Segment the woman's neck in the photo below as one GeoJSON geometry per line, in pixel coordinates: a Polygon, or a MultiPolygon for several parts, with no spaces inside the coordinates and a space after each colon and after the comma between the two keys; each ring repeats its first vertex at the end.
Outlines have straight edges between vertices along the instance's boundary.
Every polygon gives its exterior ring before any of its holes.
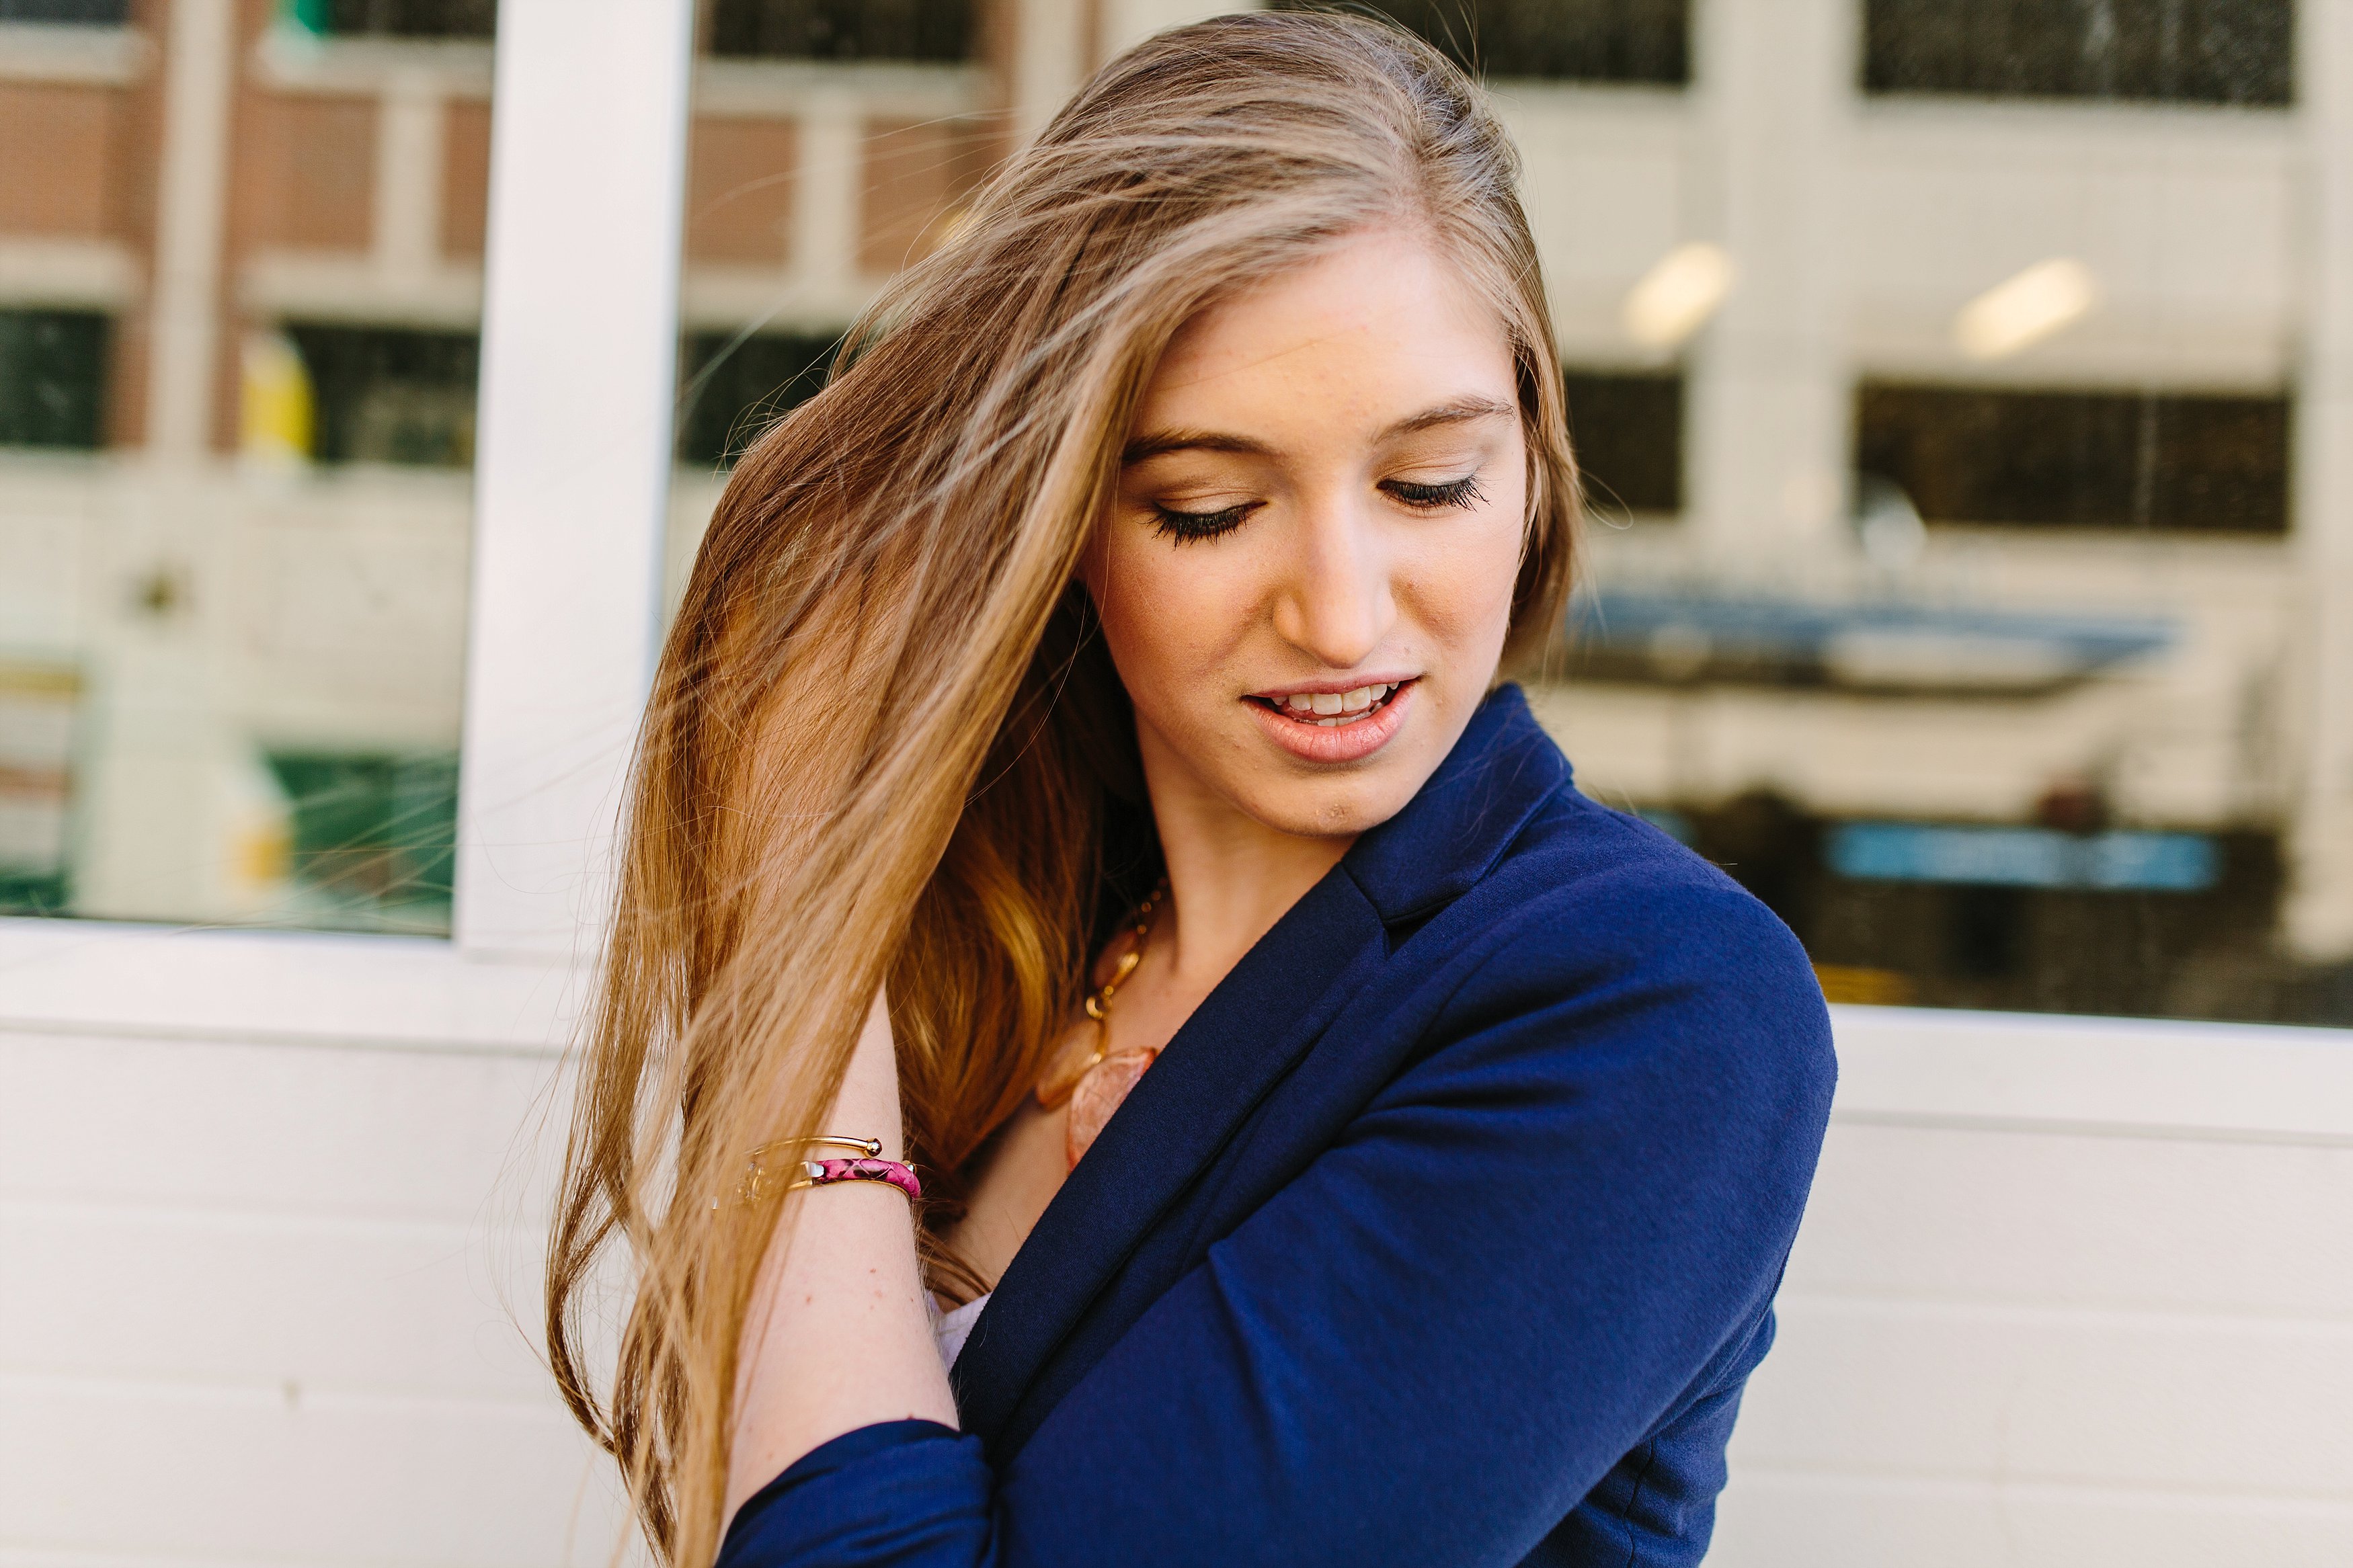
{"type": "Polygon", "coordinates": [[[1303,836],[1270,828],[1212,791],[1170,749],[1147,733],[1140,735],[1145,772],[1171,889],[1168,910],[1155,928],[1154,946],[1166,954],[1175,987],[1201,995],[1211,990],[1270,928],[1344,857],[1355,836],[1303,836]]]}

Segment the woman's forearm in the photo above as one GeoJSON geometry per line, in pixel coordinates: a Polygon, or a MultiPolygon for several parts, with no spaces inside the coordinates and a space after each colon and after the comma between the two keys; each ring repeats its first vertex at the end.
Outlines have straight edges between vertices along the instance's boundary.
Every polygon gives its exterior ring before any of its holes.
{"type": "MultiPolygon", "coordinates": [[[[924,1302],[909,1203],[898,1190],[879,1183],[848,1182],[805,1192],[786,1205],[787,1225],[765,1263],[745,1329],[725,1502],[727,1515],[798,1458],[834,1436],[874,1423],[913,1417],[955,1426],[956,1414],[924,1302]]],[[[825,1131],[882,1139],[884,1158],[903,1159],[895,1062],[887,1014],[878,995],[825,1131]]]]}

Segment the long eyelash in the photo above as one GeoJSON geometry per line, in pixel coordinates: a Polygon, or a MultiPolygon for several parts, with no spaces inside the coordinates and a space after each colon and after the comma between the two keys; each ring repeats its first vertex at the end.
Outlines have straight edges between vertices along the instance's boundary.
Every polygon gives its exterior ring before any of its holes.
{"type": "Polygon", "coordinates": [[[1411,506],[1431,510],[1446,507],[1468,509],[1485,499],[1475,474],[1435,486],[1399,480],[1387,482],[1383,487],[1398,499],[1411,506]]]}
{"type": "Polygon", "coordinates": [[[1181,543],[1213,538],[1230,531],[1240,526],[1255,505],[1246,502],[1213,512],[1187,512],[1155,505],[1153,509],[1155,517],[1155,532],[1156,536],[1172,537],[1181,543]]]}

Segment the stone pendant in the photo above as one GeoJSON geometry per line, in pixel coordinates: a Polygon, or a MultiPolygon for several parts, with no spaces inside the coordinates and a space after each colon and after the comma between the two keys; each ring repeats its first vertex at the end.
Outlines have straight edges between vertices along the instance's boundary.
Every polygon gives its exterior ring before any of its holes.
{"type": "Polygon", "coordinates": [[[1130,1048],[1107,1053],[1084,1071],[1071,1094],[1067,1125],[1067,1152],[1070,1167],[1074,1168],[1114,1112],[1158,1055],[1157,1049],[1130,1048]]]}

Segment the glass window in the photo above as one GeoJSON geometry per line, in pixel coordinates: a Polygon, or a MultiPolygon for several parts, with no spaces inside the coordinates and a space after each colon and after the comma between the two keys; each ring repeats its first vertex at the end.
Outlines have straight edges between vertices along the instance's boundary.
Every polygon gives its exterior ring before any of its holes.
{"type": "Polygon", "coordinates": [[[0,310],[0,447],[96,449],[102,443],[111,318],[92,310],[0,310]]]}
{"type": "Polygon", "coordinates": [[[1572,437],[1589,505],[1600,515],[1626,512],[1673,514],[1683,506],[1683,382],[1678,374],[1594,371],[1569,367],[1565,372],[1567,403],[1572,437]]]}
{"type": "Polygon", "coordinates": [[[799,58],[830,60],[964,61],[973,53],[974,7],[970,0],[715,0],[709,14],[708,47],[713,56],[741,58],[799,58]]]}
{"type": "Polygon", "coordinates": [[[2348,151],[2286,114],[2216,117],[2207,104],[2285,104],[2294,73],[2292,5],[2265,0],[1868,1],[1861,9],[1867,89],[1921,94],[1896,112],[1855,112],[1853,77],[1827,28],[1767,27],[1760,3],[1700,8],[1701,68],[1681,98],[1581,100],[1571,121],[1518,110],[1560,338],[1588,363],[1672,357],[1677,379],[1596,384],[1572,366],[1567,402],[1597,506],[1567,653],[1533,693],[1591,794],[1670,831],[1771,904],[1808,947],[1834,1001],[2353,1024],[2353,831],[2341,735],[2353,694],[2335,627],[2353,615],[2331,561],[2353,507],[2342,462],[2309,447],[2341,416],[2334,365],[2353,257],[2323,216],[2348,151]],[[2124,115],[1994,115],[1954,94],[2147,100],[2124,115]]]}
{"type": "Polygon", "coordinates": [[[123,25],[129,20],[130,0],[0,0],[0,22],[26,22],[111,26],[123,25]]]}
{"type": "Polygon", "coordinates": [[[491,37],[495,15],[495,0],[287,0],[280,9],[285,20],[320,36],[376,36],[405,37],[491,37]]]}
{"type": "Polygon", "coordinates": [[[2117,99],[2264,105],[2284,105],[2291,100],[2295,0],[1865,0],[1862,80],[1870,92],[2117,99]]]}
{"type": "Polygon", "coordinates": [[[719,0],[705,13],[694,91],[686,196],[676,456],[670,524],[670,580],[675,589],[733,459],[766,427],[822,385],[844,331],[890,274],[934,245],[1002,145],[1007,84],[1001,72],[978,58],[977,8],[962,0],[719,0]]]}
{"type": "Polygon", "coordinates": [[[2021,390],[1865,383],[1857,395],[1856,471],[1894,482],[1929,522],[2284,532],[2288,526],[2289,415],[2285,398],[2186,393],[2021,390]]]}
{"type": "Polygon", "coordinates": [[[0,2],[0,912],[441,932],[449,920],[491,70],[490,0],[288,0],[277,5],[189,7],[0,2]]]}
{"type": "MultiPolygon", "coordinates": [[[[1901,28],[1943,26],[1934,8],[1876,5],[1782,28],[1762,6],[1577,5],[1390,13],[1520,77],[1689,83],[1683,94],[1522,95],[1512,100],[1564,353],[1569,417],[1597,514],[1564,652],[1529,685],[1589,793],[1682,838],[1783,914],[1837,1001],[2348,1023],[2353,1008],[2353,823],[2312,748],[2353,693],[2319,655],[2325,616],[2353,615],[2306,565],[2313,531],[2353,508],[2301,441],[2328,320],[2314,282],[2353,271],[2317,206],[2323,178],[2295,116],[2242,116],[2221,141],[2206,109],[2154,103],[2126,117],[2001,116],[1936,96],[1857,118],[1853,62],[1835,26],[1864,26],[1872,89],[2284,102],[2290,35],[2270,5],[2118,4],[1945,10],[1984,21],[1939,48],[2110,63],[2089,74],[1887,74],[1901,28]]],[[[707,15],[689,178],[671,572],[683,568],[732,458],[820,382],[843,330],[885,277],[944,232],[987,163],[1077,84],[1036,37],[1004,58],[925,58],[912,45],[818,40],[818,10],[719,5],[707,15]]],[[[1117,42],[1111,26],[1061,51],[1080,65],[1117,42]]]]}
{"type": "Polygon", "coordinates": [[[699,333],[689,335],[681,358],[684,388],[679,422],[678,456],[681,464],[712,468],[725,468],[766,427],[822,386],[839,342],[837,338],[804,333],[699,333]]]}
{"type": "MultiPolygon", "coordinates": [[[[1371,5],[1343,9],[1367,10],[1393,18],[1472,68],[1497,77],[1675,86],[1689,80],[1688,0],[1378,0],[1371,5]]],[[[1274,9],[1327,9],[1329,0],[1280,0],[1274,9]]]]}

